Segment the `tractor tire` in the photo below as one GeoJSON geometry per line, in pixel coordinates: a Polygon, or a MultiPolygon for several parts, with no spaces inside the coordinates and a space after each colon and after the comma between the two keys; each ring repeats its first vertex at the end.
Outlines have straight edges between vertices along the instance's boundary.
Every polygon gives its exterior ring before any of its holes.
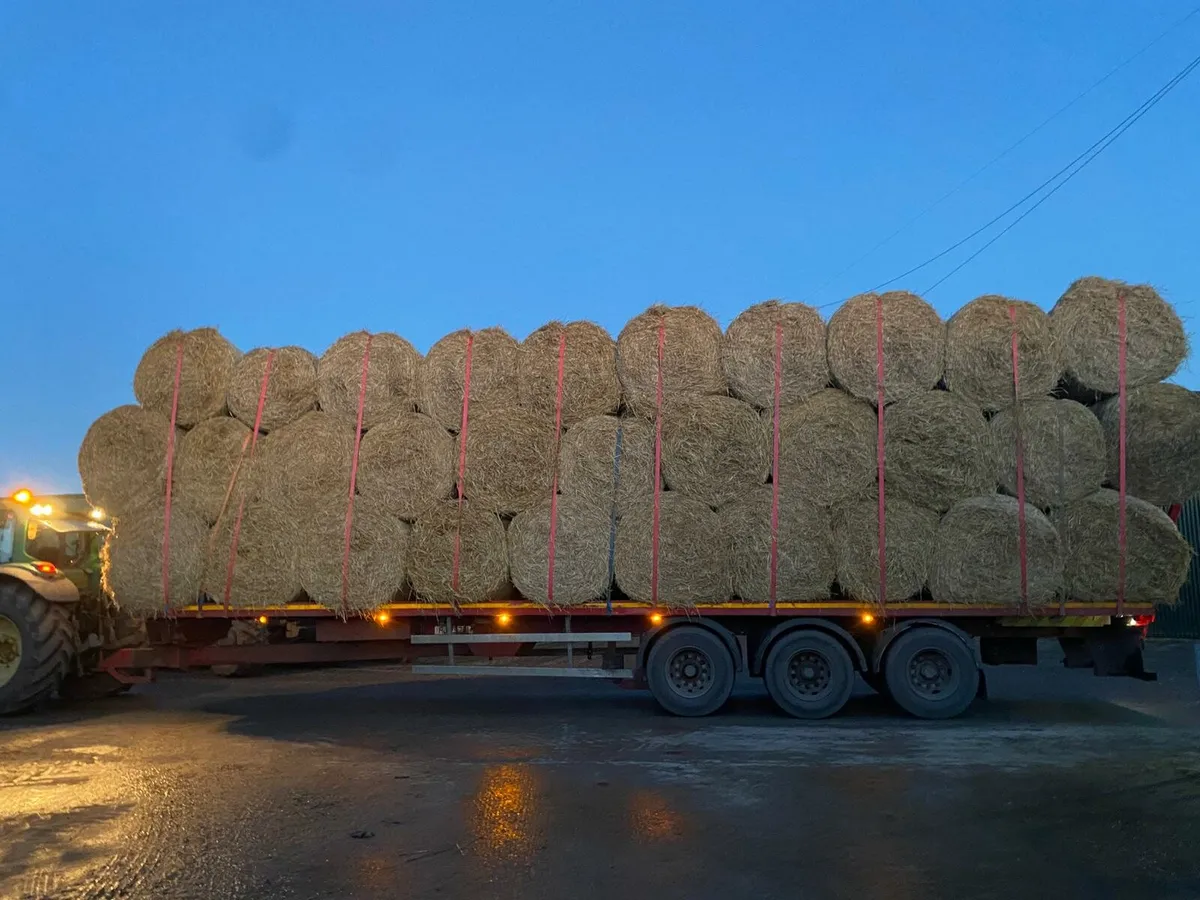
{"type": "Polygon", "coordinates": [[[68,672],[75,649],[75,633],[70,617],[60,608],[37,594],[26,585],[16,580],[0,579],[0,716],[33,710],[55,695],[68,672]]]}

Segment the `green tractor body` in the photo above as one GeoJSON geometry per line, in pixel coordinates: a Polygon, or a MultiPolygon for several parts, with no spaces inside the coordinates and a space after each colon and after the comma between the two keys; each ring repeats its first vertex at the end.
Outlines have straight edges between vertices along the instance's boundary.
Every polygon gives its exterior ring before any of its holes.
{"type": "Polygon", "coordinates": [[[0,501],[0,715],[33,709],[56,694],[111,693],[124,687],[101,673],[92,675],[104,650],[136,640],[137,625],[124,621],[113,603],[104,595],[101,585],[101,551],[110,529],[103,511],[92,508],[82,495],[34,495],[23,489],[0,501]]]}

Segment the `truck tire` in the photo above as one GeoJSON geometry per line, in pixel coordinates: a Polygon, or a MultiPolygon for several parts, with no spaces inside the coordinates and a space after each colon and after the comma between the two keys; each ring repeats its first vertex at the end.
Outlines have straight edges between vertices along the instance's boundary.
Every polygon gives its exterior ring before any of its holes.
{"type": "Polygon", "coordinates": [[[54,695],[69,670],[75,643],[71,619],[62,609],[38,595],[26,585],[15,580],[0,579],[0,715],[19,713],[36,708],[54,695]]]}
{"type": "Polygon", "coordinates": [[[732,692],[736,674],[736,666],[729,649],[719,637],[707,629],[695,626],[679,626],[662,635],[651,648],[646,665],[649,688],[656,701],[667,712],[680,716],[695,717],[709,715],[722,707],[732,692]]]}
{"type": "Polygon", "coordinates": [[[883,672],[890,697],[904,710],[917,717],[927,719],[947,719],[959,715],[971,705],[977,694],[980,674],[976,660],[970,648],[956,635],[937,627],[917,627],[900,635],[887,650],[883,672]]]}
{"type": "Polygon", "coordinates": [[[852,695],[855,684],[855,671],[853,662],[843,643],[827,633],[814,629],[801,629],[784,635],[771,648],[764,667],[764,679],[769,695],[782,711],[796,718],[809,719],[827,718],[841,710],[852,695]]]}

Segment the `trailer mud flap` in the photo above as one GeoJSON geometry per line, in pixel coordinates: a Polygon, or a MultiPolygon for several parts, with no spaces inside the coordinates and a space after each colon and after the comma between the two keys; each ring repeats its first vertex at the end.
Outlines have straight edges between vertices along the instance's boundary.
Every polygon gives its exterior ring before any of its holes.
{"type": "Polygon", "coordinates": [[[1095,637],[1060,637],[1059,642],[1065,656],[1064,665],[1068,668],[1091,668],[1096,676],[1124,676],[1146,681],[1157,681],[1157,674],[1145,670],[1143,652],[1143,635],[1140,629],[1129,628],[1095,637]]]}

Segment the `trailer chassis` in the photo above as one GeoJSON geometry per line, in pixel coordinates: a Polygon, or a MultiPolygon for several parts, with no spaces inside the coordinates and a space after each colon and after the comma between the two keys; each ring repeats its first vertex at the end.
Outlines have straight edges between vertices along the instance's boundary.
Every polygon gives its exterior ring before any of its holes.
{"type": "Polygon", "coordinates": [[[100,669],[125,685],[150,681],[158,670],[187,670],[219,666],[308,665],[384,662],[410,665],[417,674],[592,678],[649,689],[662,708],[679,715],[708,715],[724,705],[739,675],[763,679],[773,700],[786,713],[801,718],[825,718],[843,708],[858,676],[909,713],[924,718],[947,718],[963,712],[977,696],[986,696],[985,665],[1036,664],[1039,638],[1058,639],[1067,668],[1092,668],[1095,674],[1153,680],[1143,661],[1142,648],[1153,607],[1125,604],[1118,615],[1116,605],[1068,604],[1049,610],[954,608],[912,602],[876,611],[853,605],[780,604],[774,611],[750,604],[658,612],[632,605],[585,607],[555,613],[522,603],[495,603],[458,611],[406,604],[388,606],[369,617],[341,618],[322,608],[304,604],[267,610],[227,610],[211,603],[147,622],[149,645],[119,649],[101,659],[100,669]]]}

